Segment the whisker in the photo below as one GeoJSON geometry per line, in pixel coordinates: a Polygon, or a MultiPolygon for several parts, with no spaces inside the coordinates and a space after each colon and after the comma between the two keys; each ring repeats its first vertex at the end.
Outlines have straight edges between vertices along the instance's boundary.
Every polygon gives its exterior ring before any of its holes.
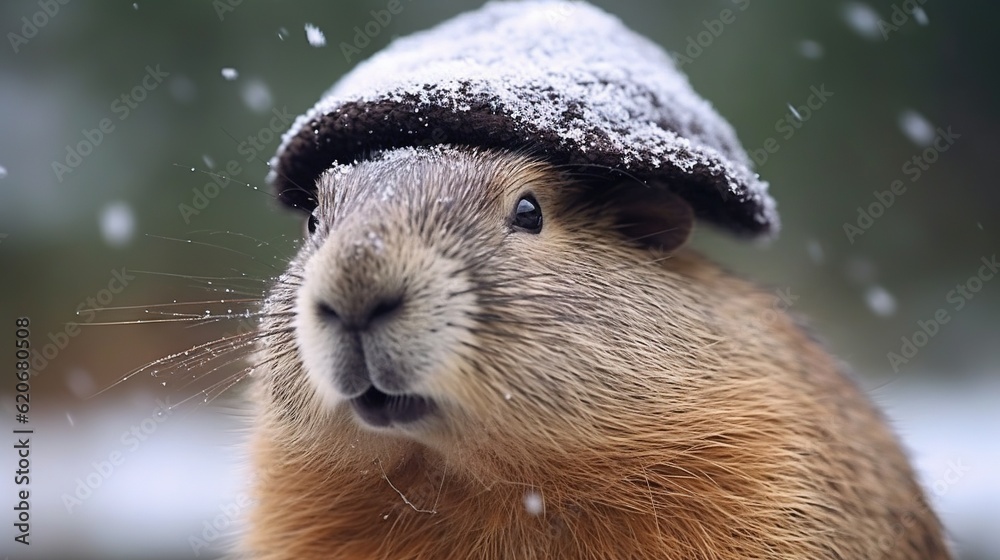
{"type": "MultiPolygon", "coordinates": [[[[262,189],[249,183],[246,183],[239,181],[232,177],[228,177],[220,173],[203,169],[196,167],[186,166],[175,162],[171,165],[191,171],[198,172],[207,176],[214,177],[226,182],[231,181],[238,185],[247,187],[254,191],[273,199],[277,199],[276,195],[270,192],[270,189],[266,188],[262,189]]],[[[238,142],[234,137],[234,141],[238,142]]]]}
{"type": "Polygon", "coordinates": [[[257,244],[256,247],[270,246],[271,242],[238,232],[234,232],[230,230],[219,231],[217,230],[195,230],[190,232],[192,235],[204,233],[207,235],[227,235],[247,239],[257,244]]]}
{"type": "Polygon", "coordinates": [[[130,325],[172,323],[198,321],[205,318],[198,316],[196,317],[179,317],[167,319],[148,319],[106,322],[92,322],[80,324],[80,326],[107,326],[130,325]]]}
{"type": "Polygon", "coordinates": [[[269,281],[269,279],[256,278],[248,276],[235,277],[213,276],[205,276],[155,271],[141,270],[135,270],[130,272],[156,276],[179,278],[194,280],[221,281],[249,281],[265,283],[269,281]]]}
{"type": "MultiPolygon", "coordinates": [[[[241,355],[223,362],[205,371],[200,372],[200,374],[194,374],[190,380],[179,388],[182,390],[185,389],[204,379],[206,377],[231,365],[243,361],[247,358],[241,355]]],[[[211,389],[212,385],[208,388],[211,389]]]]}
{"type": "Polygon", "coordinates": [[[141,305],[105,307],[100,307],[81,310],[80,313],[87,312],[96,312],[157,308],[177,306],[208,305],[218,303],[250,303],[259,302],[259,299],[251,298],[244,299],[224,300],[226,301],[216,300],[190,301],[141,305]]]}
{"type": "MultiPolygon", "coordinates": [[[[254,158],[263,163],[266,167],[291,184],[298,190],[309,195],[309,198],[315,200],[316,194],[316,190],[308,190],[292,180],[277,168],[272,168],[269,162],[263,159],[256,154],[254,158]]],[[[238,145],[240,142],[236,137],[223,127],[219,128],[232,140],[238,145]]],[[[279,202],[283,202],[278,194],[271,194],[269,190],[267,194],[279,202]]],[[[253,188],[257,191],[256,187],[253,188]]]]}
{"type": "MultiPolygon", "coordinates": [[[[159,372],[153,368],[161,367],[165,364],[183,365],[192,358],[186,358],[193,352],[199,352],[230,340],[246,337],[249,335],[258,335],[254,330],[248,332],[235,335],[233,337],[218,339],[197,345],[186,350],[170,354],[154,360],[127,373],[120,379],[111,385],[99,391],[87,398],[93,398],[102,394],[139,374],[148,372],[152,370],[154,375],[159,372]]],[[[202,356],[205,354],[198,354],[202,356]]]]}
{"type": "Polygon", "coordinates": [[[273,270],[278,271],[279,269],[273,265],[259,260],[254,256],[248,253],[220,245],[191,239],[184,239],[158,235],[154,234],[145,234],[146,236],[158,239],[207,247],[234,254],[248,258],[250,261],[264,265],[273,270]]]}
{"type": "Polygon", "coordinates": [[[203,403],[209,403],[220,397],[224,393],[250,375],[259,368],[270,364],[273,362],[286,357],[291,352],[283,352],[258,363],[250,365],[220,380],[207,388],[192,396],[182,400],[179,404],[183,404],[193,399],[199,394],[205,395],[203,403]],[[212,392],[217,392],[214,396],[212,392]]]}

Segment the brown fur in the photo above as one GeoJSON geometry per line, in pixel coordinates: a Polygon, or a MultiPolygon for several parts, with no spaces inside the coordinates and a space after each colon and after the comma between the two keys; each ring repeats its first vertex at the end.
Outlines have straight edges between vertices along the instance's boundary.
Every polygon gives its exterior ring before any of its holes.
{"type": "Polygon", "coordinates": [[[891,431],[863,393],[839,371],[838,365],[761,291],[684,249],[667,256],[627,238],[615,221],[616,197],[589,195],[595,189],[525,156],[472,150],[422,149],[399,151],[331,173],[320,185],[321,232],[308,241],[268,298],[261,357],[268,365],[255,390],[259,408],[253,444],[257,504],[245,544],[254,559],[622,558],[677,559],[765,558],[842,559],[946,559],[941,529],[891,431]],[[362,428],[349,409],[325,399],[304,370],[294,324],[295,296],[319,269],[340,289],[372,288],[405,274],[413,284],[438,288],[419,293],[444,311],[450,331],[428,334],[438,317],[420,308],[403,318],[415,349],[440,340],[443,350],[424,371],[441,410],[434,421],[403,433],[362,428]],[[540,235],[511,232],[504,222],[522,192],[533,191],[544,213],[540,235]],[[344,253],[376,231],[383,250],[344,253]],[[541,496],[545,509],[535,516],[525,508],[525,496],[541,496]],[[457,283],[473,287],[471,300],[450,290],[457,283]],[[438,268],[435,259],[464,266],[438,268]]]}

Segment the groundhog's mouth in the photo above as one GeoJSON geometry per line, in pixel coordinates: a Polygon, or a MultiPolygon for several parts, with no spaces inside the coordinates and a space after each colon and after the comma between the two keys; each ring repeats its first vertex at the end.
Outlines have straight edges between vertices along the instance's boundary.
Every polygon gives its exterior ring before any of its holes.
{"type": "Polygon", "coordinates": [[[349,401],[356,414],[363,422],[376,427],[386,427],[393,423],[402,424],[414,422],[423,418],[433,412],[435,407],[432,400],[414,395],[389,395],[372,386],[363,394],[349,401]]]}

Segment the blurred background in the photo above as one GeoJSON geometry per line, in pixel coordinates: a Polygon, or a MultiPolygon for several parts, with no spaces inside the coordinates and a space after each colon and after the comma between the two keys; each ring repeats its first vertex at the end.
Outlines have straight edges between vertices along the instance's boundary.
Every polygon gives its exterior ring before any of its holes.
{"type": "MultiPolygon", "coordinates": [[[[213,558],[226,551],[246,507],[240,446],[246,423],[241,394],[239,348],[206,362],[194,352],[121,378],[154,360],[251,328],[254,302],[296,249],[301,220],[278,208],[262,182],[282,131],[339,76],[398,36],[428,27],[481,2],[402,0],[399,14],[377,17],[389,0],[344,3],[219,0],[208,2],[37,0],[0,3],[5,44],[0,47],[0,315],[7,363],[14,361],[15,318],[28,316],[34,353],[29,424],[15,424],[14,376],[5,374],[0,393],[4,427],[31,428],[31,547],[13,542],[14,435],[4,444],[0,554],[14,558],[213,558]]],[[[861,2],[600,0],[596,2],[669,50],[700,92],[733,124],[779,203],[784,225],[780,239],[765,247],[701,230],[694,243],[714,258],[775,290],[776,302],[806,316],[891,417],[963,559],[1000,559],[1000,283],[994,259],[1000,248],[1000,192],[991,166],[1000,151],[996,27],[1000,6],[910,0],[861,2]]]]}

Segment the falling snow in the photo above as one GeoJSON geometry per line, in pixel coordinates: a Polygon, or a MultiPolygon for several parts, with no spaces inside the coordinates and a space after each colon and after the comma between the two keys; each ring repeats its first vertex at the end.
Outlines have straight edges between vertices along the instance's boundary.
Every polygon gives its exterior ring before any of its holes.
{"type": "Polygon", "coordinates": [[[229,81],[232,81],[238,78],[239,74],[235,68],[229,67],[225,67],[221,69],[221,74],[223,78],[229,81]]]}
{"type": "Polygon", "coordinates": [[[0,179],[3,179],[7,177],[8,173],[7,169],[4,166],[0,166],[0,179]]]}
{"type": "Polygon", "coordinates": [[[908,109],[901,112],[898,118],[898,124],[903,133],[915,144],[921,147],[929,146],[933,141],[936,135],[934,127],[923,115],[911,109],[908,109]]]}
{"type": "Polygon", "coordinates": [[[523,499],[524,507],[527,513],[537,516],[543,513],[544,509],[544,502],[542,496],[536,491],[531,490],[525,493],[523,499]]]}
{"type": "Polygon", "coordinates": [[[130,205],[122,200],[106,206],[100,214],[100,228],[103,239],[110,246],[119,247],[128,244],[134,235],[135,225],[134,213],[130,205]]]}
{"type": "Polygon", "coordinates": [[[249,109],[257,113],[266,113],[271,109],[273,102],[271,93],[269,88],[265,82],[258,78],[254,78],[244,83],[241,89],[241,96],[244,103],[249,109]]]}
{"type": "Polygon", "coordinates": [[[867,4],[860,2],[848,2],[842,6],[842,16],[849,27],[859,35],[870,40],[877,40],[883,38],[882,32],[879,26],[880,17],[877,11],[867,4]]]}
{"type": "Polygon", "coordinates": [[[168,86],[169,91],[171,95],[176,101],[184,103],[190,103],[196,98],[197,92],[197,87],[191,79],[182,75],[175,75],[170,78],[168,86]]]}
{"type": "Polygon", "coordinates": [[[370,230],[367,235],[368,242],[372,246],[376,253],[381,253],[384,249],[384,244],[380,236],[376,233],[370,230]]]}
{"type": "Polygon", "coordinates": [[[791,103],[788,103],[787,105],[791,113],[797,120],[801,122],[803,120],[801,115],[791,103]]]}
{"type": "Polygon", "coordinates": [[[216,168],[215,167],[215,163],[213,159],[213,158],[206,154],[202,156],[203,161],[207,168],[212,169],[216,168]]]}
{"type": "Polygon", "coordinates": [[[929,19],[925,11],[922,7],[917,6],[913,9],[912,13],[915,19],[919,25],[923,26],[927,26],[929,23],[929,19]]]}
{"type": "Polygon", "coordinates": [[[824,260],[824,253],[821,245],[818,240],[811,239],[807,241],[806,246],[809,257],[815,264],[822,264],[824,260]]]}
{"type": "Polygon", "coordinates": [[[308,22],[304,27],[308,43],[314,47],[322,47],[326,45],[326,39],[324,34],[318,27],[308,22]]]}
{"type": "Polygon", "coordinates": [[[848,278],[855,283],[862,285],[866,285],[872,283],[876,277],[877,271],[874,263],[866,257],[852,257],[846,265],[845,271],[848,278]]]}
{"type": "Polygon", "coordinates": [[[90,373],[82,369],[74,369],[65,376],[66,383],[71,393],[76,397],[82,399],[92,397],[97,390],[97,386],[90,373]]]}
{"type": "Polygon", "coordinates": [[[283,41],[288,37],[289,33],[287,29],[283,27],[280,27],[277,33],[279,40],[283,41]]]}
{"type": "Polygon", "coordinates": [[[875,285],[869,288],[865,295],[866,301],[870,309],[877,315],[881,317],[887,317],[894,314],[897,306],[895,298],[886,290],[880,286],[875,285]]]}
{"type": "Polygon", "coordinates": [[[824,51],[822,45],[815,41],[811,40],[803,40],[798,45],[798,51],[800,55],[807,59],[816,60],[822,58],[824,51]]]}

